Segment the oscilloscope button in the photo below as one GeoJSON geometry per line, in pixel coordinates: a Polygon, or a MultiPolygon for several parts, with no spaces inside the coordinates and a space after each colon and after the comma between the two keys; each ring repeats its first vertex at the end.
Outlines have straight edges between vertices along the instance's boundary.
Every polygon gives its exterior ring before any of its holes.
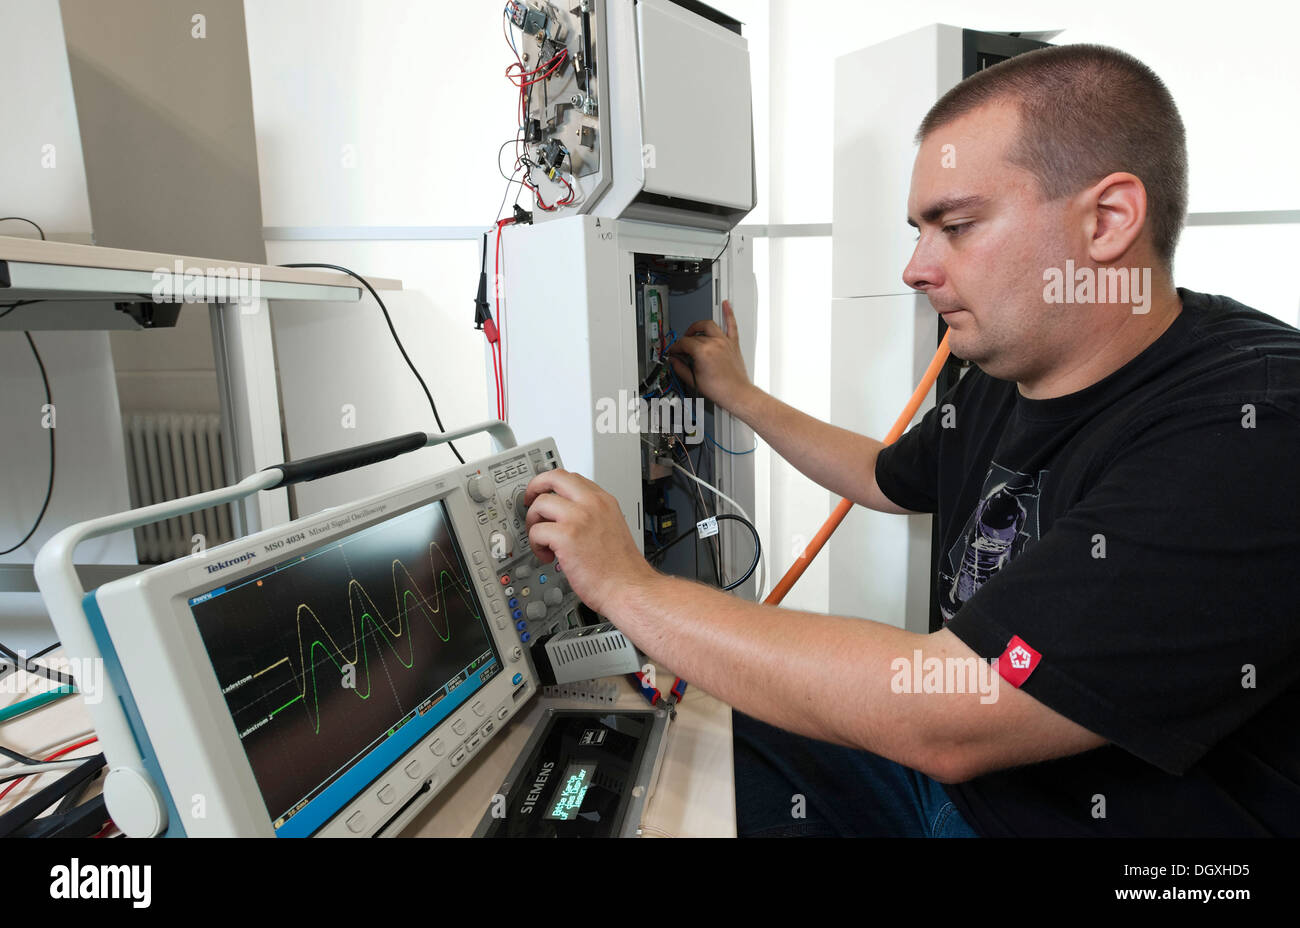
{"type": "Polygon", "coordinates": [[[477,715],[482,717],[485,713],[485,708],[482,702],[478,701],[472,707],[472,711],[477,715]]]}
{"type": "Polygon", "coordinates": [[[377,792],[377,797],[381,803],[388,804],[392,804],[396,798],[396,793],[392,786],[386,784],[377,792]]]}
{"type": "MultiPolygon", "coordinates": [[[[497,711],[497,720],[504,720],[509,712],[508,707],[503,706],[497,711]]],[[[522,676],[517,674],[515,680],[516,683],[522,680],[522,676]]]]}
{"type": "Polygon", "coordinates": [[[453,732],[459,736],[463,736],[466,730],[466,724],[463,718],[458,718],[453,722],[452,727],[453,732]]]}
{"type": "Polygon", "coordinates": [[[520,660],[522,656],[522,649],[516,646],[511,652],[510,656],[510,660],[513,662],[520,660]]]}
{"type": "Polygon", "coordinates": [[[472,552],[472,557],[474,564],[478,565],[484,562],[483,555],[481,550],[476,550],[472,552]]]}
{"type": "Polygon", "coordinates": [[[450,759],[450,763],[453,767],[457,766],[465,760],[466,756],[466,751],[462,748],[455,753],[450,759]]]}
{"type": "Polygon", "coordinates": [[[419,760],[412,760],[404,769],[408,777],[412,779],[416,779],[419,778],[421,771],[421,766],[419,760]]]}
{"type": "Polygon", "coordinates": [[[505,630],[507,626],[507,622],[505,617],[503,615],[499,615],[494,620],[497,627],[501,630],[505,630]]]}
{"type": "Polygon", "coordinates": [[[346,824],[349,830],[355,833],[359,833],[364,830],[366,823],[366,819],[363,812],[356,812],[346,820],[346,824]]]}
{"type": "Polygon", "coordinates": [[[444,755],[446,751],[446,744],[440,739],[435,739],[431,746],[431,750],[434,755],[439,757],[444,755]]]}

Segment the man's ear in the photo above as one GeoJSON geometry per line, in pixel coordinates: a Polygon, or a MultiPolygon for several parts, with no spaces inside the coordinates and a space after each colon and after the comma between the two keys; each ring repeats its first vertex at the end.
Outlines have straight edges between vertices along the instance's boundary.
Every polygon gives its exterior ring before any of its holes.
{"type": "Polygon", "coordinates": [[[1119,261],[1133,246],[1145,227],[1147,215],[1147,198],[1144,185],[1137,176],[1126,172],[1115,172],[1090,187],[1084,194],[1087,203],[1089,257],[1098,264],[1110,264],[1119,261]]]}

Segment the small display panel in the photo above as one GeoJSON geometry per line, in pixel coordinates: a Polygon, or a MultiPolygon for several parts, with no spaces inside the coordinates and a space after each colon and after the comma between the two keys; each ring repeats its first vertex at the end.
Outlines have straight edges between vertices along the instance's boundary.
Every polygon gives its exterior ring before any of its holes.
{"type": "Polygon", "coordinates": [[[501,663],[443,501],[436,501],[303,552],[188,600],[277,836],[309,836],[501,670],[501,663]]]}
{"type": "Polygon", "coordinates": [[[581,811],[582,805],[595,771],[595,764],[575,762],[569,765],[561,777],[557,791],[546,817],[553,820],[570,821],[581,811]]]}
{"type": "Polygon", "coordinates": [[[656,712],[648,710],[555,710],[547,719],[532,751],[511,778],[506,794],[505,817],[486,816],[480,833],[487,837],[610,837],[618,835],[636,786],[648,787],[644,765],[647,748],[658,725],[656,712]]]}

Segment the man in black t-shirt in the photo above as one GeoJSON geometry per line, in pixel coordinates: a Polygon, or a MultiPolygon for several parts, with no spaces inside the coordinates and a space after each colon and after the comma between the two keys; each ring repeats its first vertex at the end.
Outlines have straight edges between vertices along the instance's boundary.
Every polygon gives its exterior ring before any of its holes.
{"type": "Polygon", "coordinates": [[[953,353],[972,362],[969,373],[893,446],[814,420],[751,385],[729,305],[723,304],[724,326],[697,322],[675,344],[677,374],[744,422],[808,478],[880,512],[935,512],[941,541],[935,580],[941,630],[922,636],[878,623],[761,607],[655,572],[644,564],[611,496],[562,470],[536,477],[528,490],[530,538],[543,557],[557,556],[578,595],[613,621],[650,657],[735,707],[738,824],[741,834],[1094,835],[1260,835],[1300,833],[1300,611],[1294,591],[1300,544],[1300,331],[1228,299],[1174,288],[1171,263],[1187,205],[1184,128],[1165,86],[1140,61],[1099,46],[1063,46],[1020,55],[965,80],[940,100],[922,122],[907,211],[919,239],[902,277],[945,318],[953,353]]]}

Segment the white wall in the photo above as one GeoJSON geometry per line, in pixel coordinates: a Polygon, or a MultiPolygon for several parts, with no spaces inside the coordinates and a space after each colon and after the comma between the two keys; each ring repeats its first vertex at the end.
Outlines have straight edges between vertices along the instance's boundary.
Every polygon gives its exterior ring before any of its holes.
{"type": "MultiPolygon", "coordinates": [[[[513,134],[515,92],[502,75],[510,54],[501,31],[501,6],[390,0],[364,3],[292,0],[274,3],[245,3],[264,220],[267,227],[488,226],[495,217],[506,185],[493,162],[499,145],[513,134]]],[[[393,344],[380,312],[368,295],[358,306],[284,305],[274,311],[290,454],[299,457],[417,429],[437,430],[426,400],[393,344]],[[357,428],[342,429],[340,408],[345,402],[358,408],[357,428]],[[347,346],[321,353],[321,345],[347,346]]],[[[432,391],[444,424],[449,428],[491,418],[481,333],[471,326],[480,264],[478,241],[269,242],[269,262],[318,261],[341,264],[363,274],[403,279],[405,292],[383,295],[407,348],[432,391]]],[[[455,461],[446,450],[436,449],[299,488],[300,513],[399,483],[455,461]]],[[[463,455],[487,453],[490,444],[483,438],[458,443],[463,455]]]]}
{"type": "MultiPolygon", "coordinates": [[[[935,22],[993,31],[1065,29],[1053,42],[1096,42],[1116,46],[1142,59],[1165,80],[1180,107],[1188,131],[1192,212],[1300,209],[1300,177],[1290,156],[1300,142],[1297,93],[1300,88],[1300,57],[1294,52],[1300,9],[1292,5],[1251,0],[1230,6],[1202,1],[1172,5],[1106,0],[1084,5],[1059,2],[933,2],[864,5],[854,0],[770,0],[768,30],[771,37],[770,173],[766,189],[767,221],[774,223],[829,223],[832,217],[833,71],[835,57],[935,22]]],[[[830,238],[771,241],[770,386],[778,395],[821,417],[830,407],[830,343],[814,334],[830,316],[830,298],[819,278],[830,273],[830,238]],[[799,341],[780,344],[784,333],[799,341]]],[[[1176,279],[1181,286],[1224,293],[1294,324],[1300,319],[1300,281],[1271,271],[1292,264],[1300,241],[1300,225],[1189,227],[1177,255],[1176,279]]],[[[772,463],[771,534],[763,536],[771,551],[781,553],[778,577],[799,534],[811,536],[834,500],[780,463],[772,463]]],[[[814,607],[828,598],[824,580],[811,570],[786,602],[814,607]]],[[[899,189],[896,202],[883,207],[879,222],[902,222],[907,191],[899,189]]]]}
{"type": "MultiPolygon", "coordinates": [[[[0,99],[8,101],[7,119],[0,145],[0,216],[23,215],[41,224],[49,238],[88,243],[91,230],[84,166],[57,0],[13,0],[0,7],[0,99]]],[[[56,477],[50,505],[38,530],[21,549],[0,558],[6,564],[31,564],[37,550],[55,532],[73,522],[126,508],[128,501],[115,389],[107,335],[99,332],[37,332],[32,335],[48,374],[56,415],[56,477]]],[[[41,426],[45,397],[36,361],[22,332],[0,331],[0,551],[23,537],[38,516],[48,483],[49,466],[48,432],[41,426]]],[[[0,593],[0,640],[11,647],[33,649],[49,644],[53,637],[38,593],[0,593]]],[[[134,563],[134,539],[126,533],[86,543],[79,551],[78,563],[134,563]]],[[[36,237],[35,230],[23,223],[0,223],[0,235],[36,237]]]]}

